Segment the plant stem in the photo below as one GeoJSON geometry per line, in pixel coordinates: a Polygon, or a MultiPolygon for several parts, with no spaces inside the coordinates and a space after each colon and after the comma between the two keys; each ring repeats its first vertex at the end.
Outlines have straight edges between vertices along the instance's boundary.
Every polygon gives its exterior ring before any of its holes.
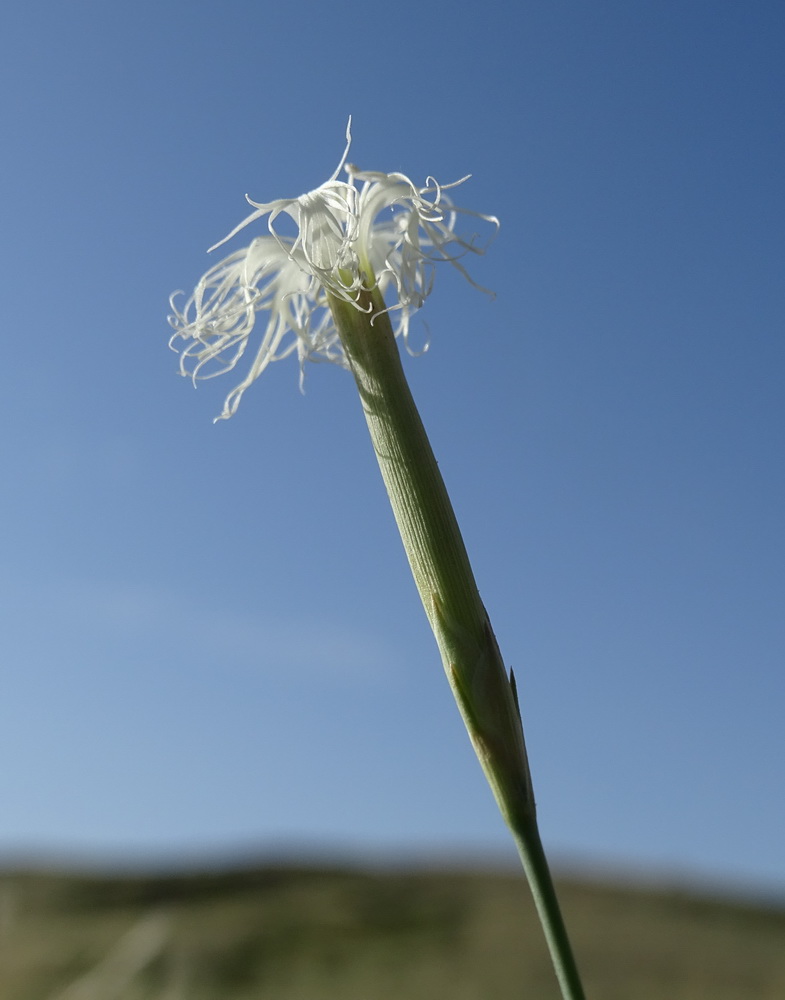
{"type": "Polygon", "coordinates": [[[415,582],[441,653],[443,664],[470,737],[503,816],[511,830],[531,886],[564,1000],[585,1000],[539,836],[527,756],[514,681],[507,673],[477,587],[451,502],[407,382],[387,311],[377,288],[362,289],[353,304],[328,293],[329,302],[360,397],[372,442],[415,582]]]}
{"type": "Polygon", "coordinates": [[[529,883],[539,918],[548,946],[555,972],[564,1000],[585,1000],[585,995],[549,868],[535,819],[520,830],[511,829],[521,861],[529,883]]]}

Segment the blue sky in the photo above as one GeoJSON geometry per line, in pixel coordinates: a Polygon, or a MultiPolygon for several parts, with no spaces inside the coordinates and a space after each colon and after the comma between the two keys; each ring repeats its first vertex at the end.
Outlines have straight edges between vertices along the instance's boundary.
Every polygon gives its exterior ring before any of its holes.
{"type": "Polygon", "coordinates": [[[0,852],[174,858],[283,844],[362,852],[509,853],[508,838],[462,728],[400,547],[350,377],[337,367],[310,365],[301,396],[296,361],[277,363],[246,395],[235,419],[213,426],[232,377],[191,388],[167,348],[168,293],[192,286],[209,264],[204,251],[245,216],[245,192],[260,201],[303,193],[327,179],[340,158],[347,115],[354,115],[352,160],[362,167],[451,181],[471,171],[459,203],[500,217],[501,235],[471,273],[498,293],[493,301],[446,273],[413,327],[432,347],[405,365],[449,489],[504,656],[517,672],[545,843],[561,861],[785,891],[783,439],[783,6],[770,2],[565,2],[383,5],[144,2],[29,3],[7,13],[0,47],[5,345],[0,381],[2,420],[0,703],[0,852]]]}

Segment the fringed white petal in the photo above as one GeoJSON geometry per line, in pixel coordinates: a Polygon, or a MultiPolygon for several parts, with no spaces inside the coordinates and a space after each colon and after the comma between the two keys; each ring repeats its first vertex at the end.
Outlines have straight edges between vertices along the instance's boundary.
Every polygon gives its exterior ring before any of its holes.
{"type": "Polygon", "coordinates": [[[211,378],[233,369],[243,357],[262,325],[257,323],[257,314],[264,312],[267,316],[248,374],[227,398],[220,420],[227,418],[235,412],[244,391],[271,362],[283,359],[296,351],[302,365],[307,360],[343,361],[343,354],[323,290],[308,272],[301,254],[272,237],[258,237],[250,246],[231,255],[206,273],[183,305],[178,304],[179,292],[170,298],[172,313],[168,319],[175,332],[170,339],[170,348],[180,352],[180,372],[194,380],[211,378]]]}
{"type": "Polygon", "coordinates": [[[297,198],[258,203],[245,196],[255,210],[215,247],[222,245],[248,225],[266,216],[269,235],[256,238],[247,248],[235,252],[209,270],[181,308],[172,295],[172,348],[181,351],[180,371],[194,379],[210,378],[234,368],[248,351],[260,312],[269,314],[247,376],[228,396],[220,420],[234,414],[244,391],[270,363],[296,352],[302,369],[306,360],[324,360],[346,365],[344,354],[328,305],[326,291],[355,305],[359,288],[376,285],[388,301],[387,311],[395,314],[393,331],[408,344],[410,319],[432,291],[436,263],[449,263],[475,287],[485,291],[470,278],[461,260],[468,254],[481,255],[498,230],[498,219],[458,208],[444,192],[463,183],[467,178],[442,186],[429,177],[420,189],[402,173],[363,172],[346,162],[351,142],[350,118],[345,151],[334,174],[320,187],[297,198]],[[490,230],[484,242],[456,234],[456,225],[462,216],[478,220],[490,230]],[[290,217],[297,230],[292,238],[277,233],[275,222],[282,213],[290,217]],[[347,181],[336,179],[345,166],[347,181]]]}

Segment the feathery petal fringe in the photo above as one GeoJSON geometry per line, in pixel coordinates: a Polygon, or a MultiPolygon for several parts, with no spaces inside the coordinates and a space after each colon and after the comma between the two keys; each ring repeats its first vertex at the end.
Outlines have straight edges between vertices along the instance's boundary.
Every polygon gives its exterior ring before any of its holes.
{"type": "Polygon", "coordinates": [[[432,291],[435,265],[444,262],[456,268],[473,286],[487,292],[470,278],[461,260],[467,254],[482,254],[498,230],[498,219],[456,207],[445,191],[464,183],[468,177],[442,187],[431,176],[420,189],[402,173],[365,172],[346,162],[351,142],[351,117],[346,132],[347,144],[336,171],[321,187],[295,198],[258,203],[245,196],[255,210],[211,250],[222,245],[248,225],[266,216],[269,235],[256,237],[249,246],[231,254],[206,272],[183,305],[176,304],[183,291],[172,294],[169,322],[174,331],[169,346],[180,353],[180,372],[194,380],[211,378],[233,369],[247,352],[259,313],[267,313],[267,321],[246,377],[229,393],[219,420],[234,415],[245,390],[271,363],[297,352],[301,371],[307,359],[347,364],[327,301],[327,291],[357,307],[358,290],[375,287],[395,300],[386,309],[396,313],[394,329],[408,347],[409,321],[432,291]],[[484,244],[458,235],[455,230],[459,218],[469,216],[493,227],[484,244]],[[283,213],[296,224],[296,237],[284,237],[275,230],[275,221],[283,213]],[[342,169],[348,174],[345,182],[337,179],[342,169]]]}

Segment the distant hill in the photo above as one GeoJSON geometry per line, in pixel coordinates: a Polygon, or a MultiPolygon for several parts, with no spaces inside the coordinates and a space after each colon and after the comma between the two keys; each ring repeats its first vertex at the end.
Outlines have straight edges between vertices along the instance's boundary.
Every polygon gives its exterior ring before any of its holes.
{"type": "MultiPolygon", "coordinates": [[[[523,877],[512,873],[370,870],[273,865],[172,875],[103,876],[10,870],[0,874],[0,996],[5,1000],[457,1000],[553,1000],[559,995],[523,877]]],[[[674,891],[661,891],[570,879],[560,883],[561,897],[590,1000],[785,1000],[785,910],[674,891]]]]}

